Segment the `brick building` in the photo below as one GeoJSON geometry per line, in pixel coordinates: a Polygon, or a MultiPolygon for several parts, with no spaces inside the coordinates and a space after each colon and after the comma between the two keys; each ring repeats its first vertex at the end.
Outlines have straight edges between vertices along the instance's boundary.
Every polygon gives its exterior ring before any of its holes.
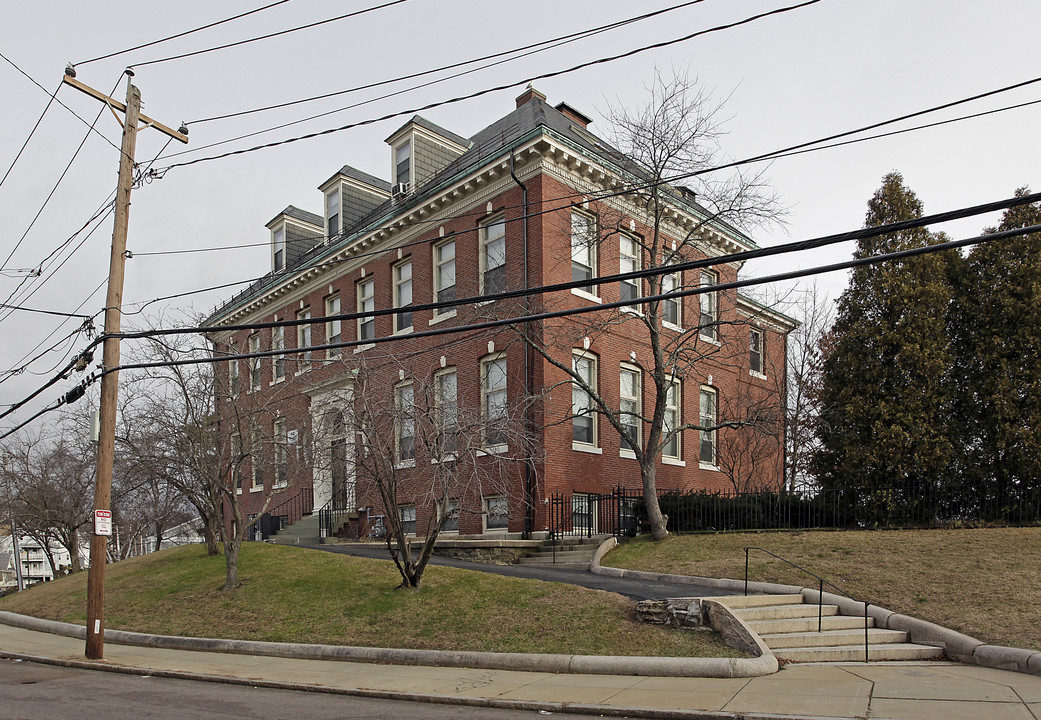
{"type": "MultiPolygon", "coordinates": [[[[449,533],[539,532],[550,528],[548,498],[561,494],[578,507],[614,487],[640,488],[642,463],[661,489],[779,489],[782,477],[785,341],[794,321],[728,289],[740,266],[724,256],[756,247],[750,238],[702,208],[688,189],[667,185],[589,131],[589,119],[565,103],[550,107],[544,96],[529,87],[512,112],[467,139],[416,116],[390,136],[391,184],[346,165],[321,185],[324,213],[318,215],[290,206],[270,221],[272,272],[215,310],[208,324],[230,327],[211,336],[215,354],[233,356],[267,352],[265,357],[232,359],[218,364],[218,412],[244,509],[255,514],[272,490],[285,489],[266,509],[283,526],[324,507],[340,510],[351,532],[363,533],[378,515],[394,510],[421,534],[438,501],[448,501],[449,533]],[[370,475],[403,473],[394,509],[375,491],[370,475]],[[464,455],[474,481],[453,487],[445,478],[462,471],[464,455]],[[665,432],[650,449],[654,412],[665,432]],[[646,270],[646,275],[598,283],[602,277],[646,270]],[[537,322],[493,323],[541,313],[537,322]],[[571,286],[550,292],[523,292],[565,283],[571,286]],[[439,500],[429,483],[441,482],[439,500]]],[[[568,522],[596,524],[596,517],[576,511],[568,522]]]]}

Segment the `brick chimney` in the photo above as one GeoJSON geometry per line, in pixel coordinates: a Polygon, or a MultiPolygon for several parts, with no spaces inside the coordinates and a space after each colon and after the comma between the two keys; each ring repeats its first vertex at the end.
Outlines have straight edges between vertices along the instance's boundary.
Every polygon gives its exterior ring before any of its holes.
{"type": "Polygon", "coordinates": [[[519,108],[531,101],[532,99],[537,98],[544,102],[546,101],[546,95],[534,89],[530,83],[525,90],[516,100],[516,107],[519,108]]]}
{"type": "Polygon", "coordinates": [[[581,112],[564,102],[562,102],[554,108],[563,114],[582,128],[585,129],[592,120],[581,112]]]}

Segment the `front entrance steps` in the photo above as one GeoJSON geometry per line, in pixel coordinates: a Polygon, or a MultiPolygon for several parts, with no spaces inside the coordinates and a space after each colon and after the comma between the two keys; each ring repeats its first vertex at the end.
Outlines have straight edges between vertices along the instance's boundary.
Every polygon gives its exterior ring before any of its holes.
{"type": "MultiPolygon", "coordinates": [[[[844,616],[836,605],[806,604],[802,595],[758,595],[711,598],[723,604],[750,629],[758,635],[781,662],[836,662],[865,660],[865,618],[861,616],[844,616]]],[[[876,628],[874,618],[867,617],[867,653],[869,661],[924,660],[940,660],[944,654],[942,648],[911,643],[906,632],[876,628]]]]}
{"type": "Polygon", "coordinates": [[[591,537],[562,537],[555,541],[547,540],[533,552],[519,560],[519,564],[530,565],[556,565],[566,567],[588,567],[596,551],[608,536],[604,535],[599,535],[591,537]]]}
{"type": "Polygon", "coordinates": [[[275,544],[320,544],[320,532],[319,515],[315,513],[303,517],[296,522],[279,531],[267,540],[275,544]]]}

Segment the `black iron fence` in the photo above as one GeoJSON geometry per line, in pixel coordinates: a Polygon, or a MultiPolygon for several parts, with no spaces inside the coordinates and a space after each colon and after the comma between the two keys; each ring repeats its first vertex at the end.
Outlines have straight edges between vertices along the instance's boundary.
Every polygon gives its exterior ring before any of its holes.
{"type": "MultiPolygon", "coordinates": [[[[752,492],[658,491],[660,510],[668,516],[668,529],[673,532],[709,532],[749,530],[831,528],[850,529],[965,527],[988,525],[1027,525],[1041,523],[1041,488],[971,488],[950,484],[921,484],[907,487],[871,488],[837,487],[795,492],[752,492]]],[[[553,537],[633,534],[647,525],[646,512],[641,490],[619,487],[605,494],[556,494],[549,499],[547,525],[553,537]]]]}
{"type": "Polygon", "coordinates": [[[252,539],[257,541],[266,540],[281,530],[298,521],[303,517],[312,514],[314,501],[313,496],[313,490],[309,488],[302,488],[294,490],[290,490],[293,494],[281,502],[272,505],[256,522],[253,527],[252,539]]]}

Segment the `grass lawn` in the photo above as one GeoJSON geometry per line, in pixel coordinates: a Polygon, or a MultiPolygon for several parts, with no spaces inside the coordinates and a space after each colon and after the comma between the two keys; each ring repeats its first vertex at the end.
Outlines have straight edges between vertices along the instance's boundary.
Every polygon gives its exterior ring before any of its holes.
{"type": "MultiPolygon", "coordinates": [[[[1041,527],[953,530],[841,531],[739,533],[672,536],[657,544],[641,538],[626,544],[606,556],[604,565],[651,571],[709,577],[744,578],[744,546],[762,547],[825,578],[856,598],[957,630],[991,644],[1041,650],[1041,527]]],[[[749,579],[815,587],[817,581],[762,553],[751,552],[749,579]]]]}
{"type": "MultiPolygon", "coordinates": [[[[200,545],[177,548],[109,565],[106,575],[106,625],[110,628],[161,634],[378,647],[579,654],[714,657],[740,655],[714,634],[670,630],[636,621],[632,601],[610,593],[554,583],[504,577],[478,572],[431,566],[426,571],[421,592],[395,590],[399,577],[393,563],[268,544],[244,543],[240,559],[240,588],[223,593],[224,556],[208,558],[200,545]]],[[[81,624],[86,622],[86,572],[0,598],[0,610],[81,624]]]]}

